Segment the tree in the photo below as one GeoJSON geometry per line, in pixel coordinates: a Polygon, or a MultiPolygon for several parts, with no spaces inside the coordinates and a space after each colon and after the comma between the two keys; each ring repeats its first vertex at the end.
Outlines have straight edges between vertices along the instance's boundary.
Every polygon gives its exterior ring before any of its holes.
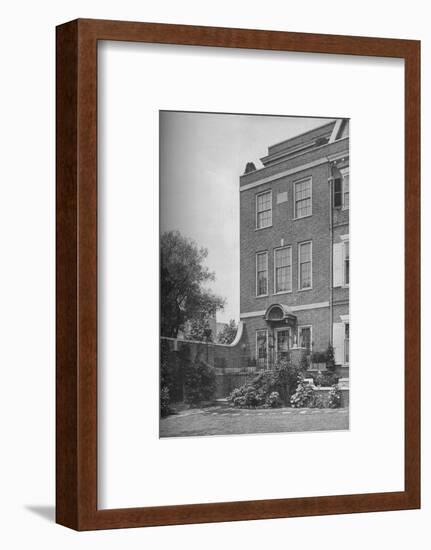
{"type": "Polygon", "coordinates": [[[203,318],[199,317],[191,320],[189,329],[185,335],[185,339],[190,340],[204,342],[213,342],[213,337],[208,318],[203,318]]]}
{"type": "Polygon", "coordinates": [[[204,319],[214,315],[216,311],[223,308],[224,304],[223,299],[204,287],[204,285],[214,280],[216,276],[203,264],[209,252],[206,248],[200,247],[192,240],[183,236],[177,231],[167,231],[161,237],[161,335],[176,338],[179,330],[183,328],[185,323],[194,319],[204,319]]]}
{"type": "Polygon", "coordinates": [[[231,344],[235,338],[237,333],[238,327],[233,319],[231,319],[228,324],[226,324],[220,332],[218,336],[218,343],[223,344],[231,344]]]}

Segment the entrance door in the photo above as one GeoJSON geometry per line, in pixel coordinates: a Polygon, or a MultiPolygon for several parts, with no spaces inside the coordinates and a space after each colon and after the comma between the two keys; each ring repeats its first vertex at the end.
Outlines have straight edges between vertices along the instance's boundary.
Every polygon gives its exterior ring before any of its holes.
{"type": "Polygon", "coordinates": [[[289,349],[290,345],[289,343],[290,337],[290,328],[282,328],[280,329],[276,329],[275,333],[276,341],[276,347],[275,345],[276,353],[275,360],[278,361],[279,359],[288,358],[289,349]]]}

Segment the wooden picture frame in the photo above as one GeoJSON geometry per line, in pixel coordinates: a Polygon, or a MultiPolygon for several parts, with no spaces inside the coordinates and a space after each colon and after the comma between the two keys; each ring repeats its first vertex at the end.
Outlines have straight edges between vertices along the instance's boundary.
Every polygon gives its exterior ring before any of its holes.
{"type": "Polygon", "coordinates": [[[56,210],[57,218],[56,251],[57,255],[56,296],[57,303],[56,432],[56,523],[78,530],[119,528],[260,519],[411,509],[420,508],[420,166],[420,41],[406,40],[175,25],[79,19],[57,27],[57,195],[56,210]],[[100,510],[97,505],[97,45],[99,40],[170,44],[402,58],[405,64],[405,340],[408,344],[405,355],[405,490],[400,492],[295,498],[100,510]]]}

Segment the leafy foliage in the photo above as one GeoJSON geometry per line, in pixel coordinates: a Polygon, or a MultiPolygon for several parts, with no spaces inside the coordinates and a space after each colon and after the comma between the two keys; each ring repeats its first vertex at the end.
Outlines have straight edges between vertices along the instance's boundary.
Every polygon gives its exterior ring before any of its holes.
{"type": "Polygon", "coordinates": [[[238,327],[233,319],[231,319],[228,324],[226,324],[220,332],[218,336],[218,343],[227,345],[232,343],[235,338],[237,333],[238,327]]]}
{"type": "Polygon", "coordinates": [[[274,408],[281,407],[282,403],[278,392],[274,391],[268,396],[267,400],[267,404],[272,408],[274,408]]]}
{"type": "Polygon", "coordinates": [[[327,369],[332,370],[335,368],[335,358],[333,345],[329,344],[326,351],[326,361],[327,369]]]}
{"type": "Polygon", "coordinates": [[[311,358],[312,362],[315,363],[325,363],[326,365],[327,359],[326,351],[316,351],[312,353],[311,358]]]}
{"type": "Polygon", "coordinates": [[[341,407],[341,399],[342,397],[340,388],[338,384],[334,384],[336,385],[333,385],[329,393],[328,407],[332,408],[337,408],[341,407]]]}
{"type": "Polygon", "coordinates": [[[171,412],[170,403],[169,390],[167,386],[163,386],[161,389],[160,396],[160,411],[161,417],[165,417],[169,415],[171,412]]]}
{"type": "Polygon", "coordinates": [[[198,317],[190,321],[190,326],[189,330],[185,333],[185,339],[190,340],[202,342],[213,342],[213,335],[210,326],[208,318],[198,317]]]}
{"type": "Polygon", "coordinates": [[[187,321],[196,318],[205,318],[212,315],[224,306],[224,300],[205,288],[204,285],[214,280],[215,276],[204,264],[208,253],[206,249],[197,245],[194,241],[183,236],[177,231],[167,231],[161,237],[161,336],[177,337],[179,331],[187,321]]]}
{"type": "Polygon", "coordinates": [[[215,376],[215,369],[202,360],[199,353],[198,353],[194,361],[188,364],[185,370],[184,384],[185,388],[185,402],[194,406],[198,405],[202,402],[211,400],[214,395],[216,387],[215,376]]]}
{"type": "Polygon", "coordinates": [[[296,391],[291,397],[290,402],[293,408],[300,408],[313,407],[315,398],[315,393],[312,387],[309,382],[305,381],[301,376],[298,382],[298,386],[296,391]]]}
{"type": "Polygon", "coordinates": [[[296,388],[298,381],[298,376],[301,371],[300,367],[293,364],[284,359],[278,361],[275,370],[261,371],[251,382],[233,390],[228,399],[231,404],[238,407],[246,407],[269,406],[274,407],[289,403],[289,399],[291,394],[296,388]]]}
{"type": "Polygon", "coordinates": [[[318,387],[329,387],[334,385],[338,383],[339,377],[332,372],[327,372],[318,371],[318,373],[313,375],[313,380],[314,384],[318,387]]]}
{"type": "Polygon", "coordinates": [[[303,371],[307,370],[309,368],[310,364],[310,355],[309,355],[306,353],[302,353],[300,361],[300,369],[303,371]]]}

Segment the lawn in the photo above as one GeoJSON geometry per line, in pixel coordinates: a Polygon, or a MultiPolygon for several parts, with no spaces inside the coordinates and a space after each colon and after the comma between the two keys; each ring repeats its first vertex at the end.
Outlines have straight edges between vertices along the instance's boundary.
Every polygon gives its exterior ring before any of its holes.
{"type": "Polygon", "coordinates": [[[341,430],[347,430],[349,426],[349,408],[339,409],[295,409],[291,408],[269,409],[234,409],[224,406],[218,406],[201,409],[192,409],[183,411],[160,420],[160,437],[174,437],[220,435],[291,432],[341,430]]]}

